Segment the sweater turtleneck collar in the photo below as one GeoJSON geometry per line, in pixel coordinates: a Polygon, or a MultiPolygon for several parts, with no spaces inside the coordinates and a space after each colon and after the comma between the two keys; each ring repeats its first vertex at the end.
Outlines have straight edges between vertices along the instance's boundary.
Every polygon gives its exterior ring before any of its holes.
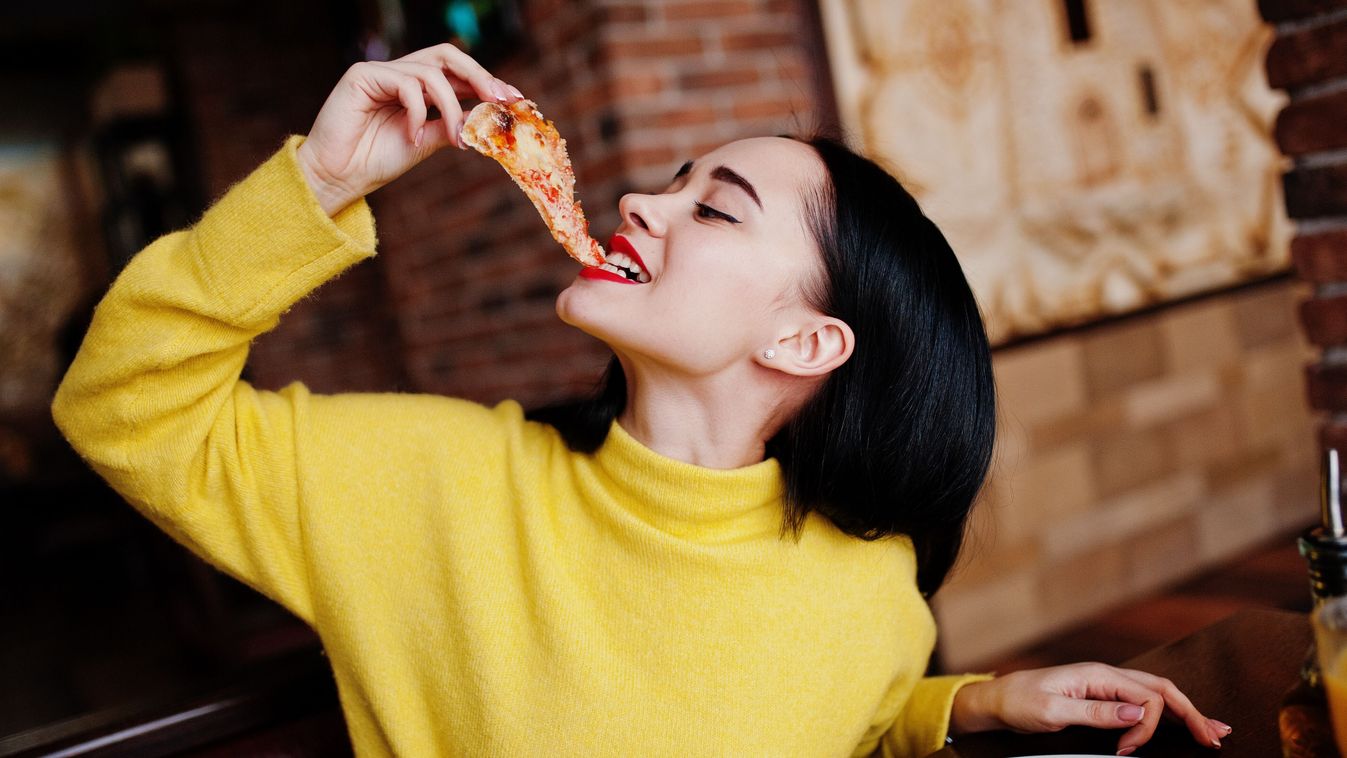
{"type": "Polygon", "coordinates": [[[594,484],[625,508],[656,528],[689,539],[720,541],[779,531],[782,524],[784,486],[778,460],[771,458],[737,469],[712,469],[669,458],[646,447],[614,421],[605,442],[594,455],[594,484]]]}

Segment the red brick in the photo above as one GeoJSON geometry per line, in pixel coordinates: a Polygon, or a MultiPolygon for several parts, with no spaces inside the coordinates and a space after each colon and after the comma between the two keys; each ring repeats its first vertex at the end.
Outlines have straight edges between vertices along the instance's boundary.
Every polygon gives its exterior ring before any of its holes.
{"type": "Polygon", "coordinates": [[[809,67],[800,59],[779,59],[776,73],[782,79],[789,81],[800,81],[808,79],[812,73],[809,67]]]}
{"type": "Polygon", "coordinates": [[[1258,7],[1261,15],[1266,20],[1274,23],[1300,19],[1318,15],[1342,8],[1347,7],[1347,0],[1258,0],[1258,7]]]}
{"type": "Polygon", "coordinates": [[[700,37],[691,35],[644,39],[626,39],[611,41],[602,47],[603,53],[610,59],[635,59],[675,57],[699,54],[703,51],[704,46],[700,37]]]}
{"type": "Polygon", "coordinates": [[[1297,270],[1301,278],[1312,283],[1347,281],[1347,228],[1310,235],[1302,235],[1295,238],[1291,245],[1291,252],[1297,270]]]}
{"type": "Polygon", "coordinates": [[[1326,298],[1313,298],[1302,303],[1300,309],[1301,322],[1307,337],[1311,343],[1322,346],[1347,344],[1347,296],[1326,298]]]}
{"type": "Polygon", "coordinates": [[[1266,63],[1269,83],[1274,88],[1293,88],[1324,81],[1347,74],[1347,19],[1341,19],[1334,22],[1289,33],[1278,37],[1269,50],[1266,63]]]}
{"type": "Polygon", "coordinates": [[[776,118],[798,114],[800,109],[788,100],[780,99],[767,99],[765,100],[752,100],[735,102],[732,108],[733,117],[743,119],[766,118],[776,118]]]}
{"type": "MultiPolygon", "coordinates": [[[[572,92],[570,106],[580,113],[589,113],[595,111],[613,101],[608,82],[601,82],[572,92]]],[[[562,113],[558,112],[554,115],[550,114],[554,118],[560,117],[562,113]]]]}
{"type": "Polygon", "coordinates": [[[666,86],[666,81],[664,77],[656,73],[633,73],[615,77],[611,84],[611,90],[614,100],[619,102],[632,97],[657,93],[663,90],[666,86]]]}
{"type": "Polygon", "coordinates": [[[1288,214],[1294,219],[1302,219],[1331,216],[1347,215],[1347,162],[1311,168],[1296,168],[1284,177],[1285,198],[1288,214]]]}
{"type": "Polygon", "coordinates": [[[718,111],[710,106],[693,106],[631,116],[624,119],[624,125],[636,130],[641,130],[649,128],[665,128],[695,125],[715,122],[718,116],[718,111]]]}
{"type": "Polygon", "coordinates": [[[1309,405],[1312,409],[1336,412],[1347,412],[1347,367],[1337,366],[1326,366],[1320,362],[1306,367],[1306,374],[1309,405]]]}
{"type": "Polygon", "coordinates": [[[667,5],[664,10],[665,18],[672,21],[722,19],[726,17],[748,15],[758,11],[758,3],[750,0],[705,0],[692,2],[684,2],[667,5]]]}
{"type": "Polygon", "coordinates": [[[686,155],[693,157],[698,157],[706,154],[727,144],[731,140],[721,137],[692,143],[686,151],[686,155]]]}
{"type": "Polygon", "coordinates": [[[676,155],[673,149],[668,147],[655,147],[653,148],[628,148],[622,153],[627,166],[633,168],[665,165],[675,161],[676,155]]]}
{"type": "Polygon", "coordinates": [[[717,89],[725,87],[755,83],[760,79],[759,73],[753,69],[743,68],[739,69],[723,69],[710,71],[690,72],[682,74],[679,78],[680,87],[684,89],[717,89]]]}
{"type": "MultiPolygon", "coordinates": [[[[1290,103],[1278,116],[1275,132],[1277,142],[1284,154],[1295,156],[1317,151],[1347,147],[1347,91],[1339,91],[1330,94],[1290,103]]],[[[1347,49],[1343,49],[1342,55],[1347,58],[1347,49]]]]}
{"type": "Polygon", "coordinates": [[[782,49],[789,48],[793,50],[799,43],[799,37],[793,32],[749,32],[747,33],[727,34],[722,38],[721,45],[724,50],[728,52],[768,49],[782,49]]]}
{"type": "Polygon", "coordinates": [[[639,3],[611,5],[603,7],[599,12],[600,16],[599,23],[607,24],[622,23],[637,23],[646,21],[649,17],[649,12],[645,4],[639,3]]]}
{"type": "Polygon", "coordinates": [[[595,24],[588,19],[581,17],[574,17],[567,23],[554,25],[553,30],[555,36],[553,44],[563,49],[570,49],[579,46],[583,41],[592,37],[595,31],[595,24]]]}
{"type": "Polygon", "coordinates": [[[587,185],[595,184],[622,175],[625,167],[621,156],[616,154],[608,154],[595,161],[581,164],[577,164],[577,177],[580,182],[587,185]]]}

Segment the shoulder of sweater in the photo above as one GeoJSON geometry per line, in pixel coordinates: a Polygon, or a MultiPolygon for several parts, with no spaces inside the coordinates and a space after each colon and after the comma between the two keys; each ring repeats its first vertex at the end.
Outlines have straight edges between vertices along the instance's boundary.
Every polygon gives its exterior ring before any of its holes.
{"type": "Polygon", "coordinates": [[[478,436],[496,434],[528,444],[563,445],[559,432],[549,424],[526,419],[523,407],[515,400],[507,399],[490,406],[479,402],[457,397],[432,393],[395,392],[318,394],[311,393],[301,382],[293,382],[281,392],[302,395],[315,410],[327,416],[361,417],[373,423],[395,423],[409,430],[425,429],[437,434],[452,429],[464,430],[478,436]]]}

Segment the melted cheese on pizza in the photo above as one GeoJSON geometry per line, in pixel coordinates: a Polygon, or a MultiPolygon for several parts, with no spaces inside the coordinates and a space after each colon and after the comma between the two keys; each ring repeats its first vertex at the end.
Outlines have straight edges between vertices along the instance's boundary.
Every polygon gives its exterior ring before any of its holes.
{"type": "Polygon", "coordinates": [[[588,266],[600,266],[604,261],[605,254],[600,244],[589,236],[588,223],[581,205],[574,197],[574,175],[565,144],[553,124],[542,116],[532,101],[522,100],[508,105],[486,102],[479,104],[469,113],[462,131],[465,143],[500,163],[535,206],[554,237],[574,259],[588,266]]]}

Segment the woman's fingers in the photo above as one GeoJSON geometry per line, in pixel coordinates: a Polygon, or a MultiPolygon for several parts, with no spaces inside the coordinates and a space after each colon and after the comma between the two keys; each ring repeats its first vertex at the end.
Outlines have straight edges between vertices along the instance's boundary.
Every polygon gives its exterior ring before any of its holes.
{"type": "Polygon", "coordinates": [[[1219,739],[1231,733],[1230,727],[1203,716],[1192,703],[1170,680],[1140,671],[1121,669],[1099,663],[1081,663],[1012,673],[990,682],[969,685],[960,691],[950,714],[966,729],[1007,728],[1031,732],[1054,731],[1073,725],[1125,730],[1118,741],[1118,755],[1130,755],[1152,738],[1161,717],[1167,713],[1183,721],[1200,744],[1219,748],[1219,739]]]}
{"type": "Polygon", "coordinates": [[[444,68],[460,80],[470,86],[473,93],[483,101],[505,102],[521,96],[517,90],[495,78],[483,67],[460,49],[448,43],[443,43],[410,53],[399,60],[430,64],[444,68]]]}
{"type": "Polygon", "coordinates": [[[409,142],[417,142],[416,137],[426,120],[426,105],[421,80],[384,62],[366,62],[358,64],[360,75],[356,82],[356,86],[364,85],[370,88],[367,92],[371,102],[379,107],[395,99],[407,111],[407,137],[409,142]]]}
{"type": "Polygon", "coordinates": [[[403,105],[407,112],[408,121],[409,141],[419,145],[421,137],[421,131],[425,124],[427,115],[426,106],[422,89],[418,81],[411,77],[403,77],[397,82],[398,98],[403,105]]]}
{"type": "Polygon", "coordinates": [[[1058,695],[1052,700],[1053,710],[1069,718],[1060,725],[1077,724],[1105,728],[1126,728],[1118,744],[1118,755],[1129,755],[1152,737],[1164,709],[1164,699],[1162,695],[1127,676],[1114,667],[1097,663],[1082,663],[1047,670],[1060,673],[1051,679],[1058,695]]]}
{"type": "Polygon", "coordinates": [[[415,77],[440,111],[443,131],[448,141],[458,146],[463,147],[458,136],[462,121],[462,109],[454,92],[442,69],[428,64],[398,61],[381,64],[415,77]]]}
{"type": "Polygon", "coordinates": [[[1186,695],[1169,680],[1143,671],[1127,669],[1117,669],[1121,674],[1158,693],[1162,696],[1169,713],[1184,723],[1191,733],[1199,742],[1220,748],[1220,739],[1230,734],[1232,730],[1229,726],[1202,715],[1186,695]]]}
{"type": "Polygon", "coordinates": [[[1118,755],[1129,755],[1142,745],[1151,739],[1158,725],[1164,709],[1164,702],[1160,694],[1130,682],[1133,686],[1123,685],[1118,687],[1117,697],[1128,702],[1141,704],[1145,712],[1142,718],[1123,733],[1118,742],[1118,755]]]}
{"type": "Polygon", "coordinates": [[[1062,726],[1079,725],[1103,729],[1119,729],[1132,727],[1142,722],[1148,711],[1144,705],[1111,701],[1079,699],[1066,696],[1057,696],[1050,706],[1048,719],[1051,723],[1062,726]]]}
{"type": "Polygon", "coordinates": [[[1083,671],[1088,681],[1087,693],[1093,697],[1102,697],[1143,705],[1146,711],[1145,716],[1123,734],[1118,743],[1119,755],[1129,755],[1152,737],[1162,714],[1168,709],[1187,723],[1196,739],[1202,744],[1219,747],[1219,740],[1214,742],[1210,726],[1184,694],[1169,680],[1140,671],[1120,669],[1102,664],[1085,664],[1083,671]]]}

